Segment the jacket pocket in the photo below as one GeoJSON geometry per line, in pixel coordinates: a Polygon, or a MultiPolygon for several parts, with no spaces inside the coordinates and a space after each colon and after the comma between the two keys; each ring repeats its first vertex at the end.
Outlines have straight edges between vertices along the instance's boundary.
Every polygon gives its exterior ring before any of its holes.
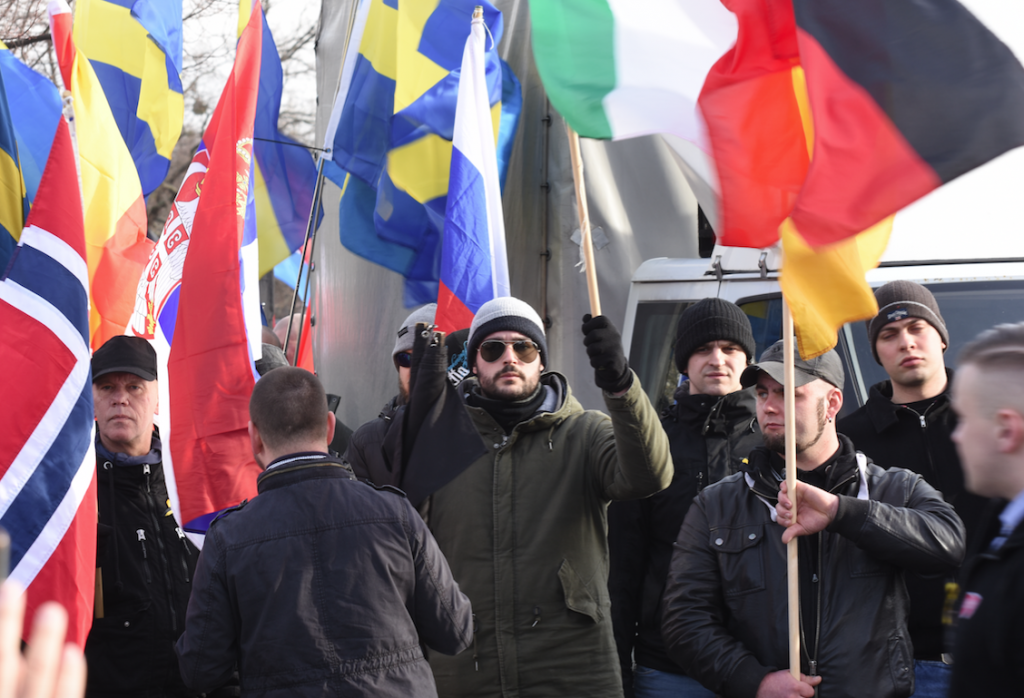
{"type": "Polygon", "coordinates": [[[762,543],[765,535],[764,524],[759,523],[735,528],[721,527],[711,529],[709,533],[709,547],[717,553],[722,576],[723,592],[725,596],[737,596],[765,589],[765,547],[762,543]]]}
{"type": "Polygon", "coordinates": [[[567,560],[563,561],[557,573],[564,592],[566,606],[571,610],[589,617],[595,622],[599,622],[605,617],[598,600],[597,596],[586,582],[576,573],[567,560]]]}
{"type": "Polygon", "coordinates": [[[900,636],[895,636],[888,639],[890,669],[896,695],[910,695],[913,688],[913,678],[914,674],[912,654],[909,641],[905,638],[900,636]]]}

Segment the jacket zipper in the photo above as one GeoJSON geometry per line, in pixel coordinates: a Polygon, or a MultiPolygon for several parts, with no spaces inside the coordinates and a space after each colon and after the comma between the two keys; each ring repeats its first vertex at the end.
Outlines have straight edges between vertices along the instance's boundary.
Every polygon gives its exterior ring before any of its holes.
{"type": "Polygon", "coordinates": [[[176,607],[174,601],[174,589],[169,576],[169,556],[159,533],[161,529],[159,521],[156,516],[156,512],[162,503],[156,502],[156,509],[152,505],[154,501],[151,488],[151,470],[149,464],[144,464],[143,468],[146,484],[146,497],[150,504],[150,514],[153,530],[158,532],[155,542],[158,554],[163,562],[161,566],[164,585],[167,593],[170,627],[172,631],[176,633],[177,627],[176,607]]]}
{"type": "Polygon", "coordinates": [[[148,559],[147,549],[145,544],[146,538],[145,530],[139,527],[136,531],[138,543],[140,543],[143,560],[143,566],[147,583],[151,583],[152,579],[150,565],[148,559]]]}
{"type": "Polygon", "coordinates": [[[187,584],[190,583],[187,558],[191,556],[191,552],[189,549],[186,537],[181,527],[176,527],[175,530],[182,545],[185,553],[185,557],[181,558],[182,565],[184,576],[184,580],[187,584]]]}

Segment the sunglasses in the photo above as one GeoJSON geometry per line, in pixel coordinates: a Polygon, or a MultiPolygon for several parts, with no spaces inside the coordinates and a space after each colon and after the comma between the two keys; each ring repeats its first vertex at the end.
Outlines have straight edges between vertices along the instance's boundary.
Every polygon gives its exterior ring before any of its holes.
{"type": "Polygon", "coordinates": [[[394,360],[396,367],[403,368],[410,368],[412,364],[412,356],[411,352],[402,352],[394,355],[394,360]]]}
{"type": "Polygon", "coordinates": [[[529,363],[535,360],[538,355],[539,346],[530,339],[512,341],[490,340],[482,342],[479,348],[479,356],[485,361],[489,363],[497,361],[505,354],[507,346],[511,346],[519,360],[525,363],[529,363]]]}

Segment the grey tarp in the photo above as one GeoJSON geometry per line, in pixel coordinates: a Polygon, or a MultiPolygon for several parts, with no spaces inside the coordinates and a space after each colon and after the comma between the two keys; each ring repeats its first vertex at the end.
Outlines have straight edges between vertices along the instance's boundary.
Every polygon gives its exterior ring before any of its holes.
{"type": "MultiPolygon", "coordinates": [[[[551,322],[548,337],[552,369],[565,373],[584,408],[599,408],[603,405],[581,342],[580,321],[589,308],[585,276],[578,271],[579,247],[570,239],[578,224],[565,124],[549,105],[531,53],[529,7],[526,0],[498,0],[495,4],[504,12],[505,33],[498,50],[523,84],[523,109],[503,199],[512,293],[532,304],[551,322]]],[[[398,326],[409,311],[403,304],[402,277],[352,254],[340,244],[338,208],[340,189],[326,181],[323,197],[325,216],[318,234],[313,275],[314,358],[328,392],[342,395],[338,418],[354,427],[372,418],[397,388],[397,377],[390,357],[398,326]]],[[[631,276],[642,261],[656,257],[697,257],[697,206],[676,155],[659,136],[616,142],[583,140],[582,148],[591,221],[607,235],[608,245],[595,253],[603,312],[622,328],[631,276]]],[[[324,0],[316,52],[318,91],[317,134],[321,143],[337,88],[352,0],[324,0]]]]}

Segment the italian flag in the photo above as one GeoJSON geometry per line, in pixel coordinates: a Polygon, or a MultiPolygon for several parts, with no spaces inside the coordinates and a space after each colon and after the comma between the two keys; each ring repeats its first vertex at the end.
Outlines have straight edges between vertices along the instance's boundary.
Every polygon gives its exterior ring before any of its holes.
{"type": "Polygon", "coordinates": [[[737,41],[737,18],[717,0],[530,0],[533,49],[537,67],[552,104],[580,136],[601,139],[620,139],[656,133],[672,134],[698,145],[705,152],[710,152],[696,102],[711,66],[737,41]]]}

